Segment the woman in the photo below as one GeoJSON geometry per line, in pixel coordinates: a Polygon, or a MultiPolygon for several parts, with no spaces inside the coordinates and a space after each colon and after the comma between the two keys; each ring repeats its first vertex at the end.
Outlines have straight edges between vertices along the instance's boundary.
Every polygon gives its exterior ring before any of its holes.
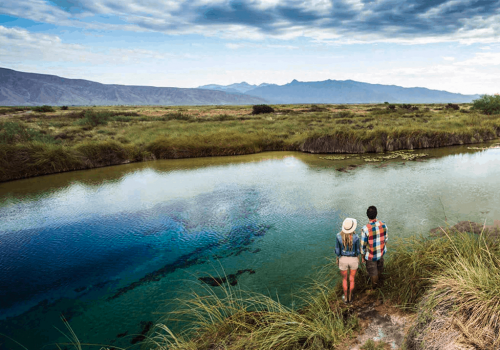
{"type": "Polygon", "coordinates": [[[337,234],[336,241],[335,252],[337,256],[336,262],[339,267],[343,280],[342,284],[344,292],[343,299],[344,302],[352,302],[352,294],[355,284],[355,277],[358,266],[358,255],[360,255],[360,243],[359,236],[355,232],[357,225],[357,220],[350,218],[346,218],[343,222],[341,232],[337,234]],[[347,279],[349,275],[350,289],[349,291],[347,279]]]}

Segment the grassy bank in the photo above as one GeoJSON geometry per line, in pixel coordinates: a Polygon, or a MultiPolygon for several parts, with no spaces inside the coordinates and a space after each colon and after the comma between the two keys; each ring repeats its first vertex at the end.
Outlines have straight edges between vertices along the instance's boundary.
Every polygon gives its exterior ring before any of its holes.
{"type": "Polygon", "coordinates": [[[274,106],[275,113],[253,115],[251,106],[151,107],[101,107],[83,108],[71,107],[66,110],[56,107],[51,111],[47,108],[36,111],[24,108],[0,108],[0,181],[4,181],[45,174],[156,159],[235,155],[275,150],[292,150],[315,153],[356,153],[379,152],[474,143],[494,139],[500,136],[500,115],[488,115],[470,110],[470,105],[453,106],[435,105],[280,105],[274,106]]]}
{"type": "MultiPolygon", "coordinates": [[[[383,285],[377,293],[383,301],[416,313],[415,321],[406,336],[404,348],[409,350],[446,348],[460,343],[480,349],[498,348],[500,341],[500,247],[490,236],[448,231],[441,237],[428,238],[418,237],[401,240],[390,244],[391,256],[386,262],[383,285]]],[[[204,295],[195,295],[179,301],[181,308],[168,316],[168,322],[175,320],[188,323],[192,326],[178,335],[171,331],[165,323],[156,325],[150,336],[148,348],[161,349],[287,349],[339,349],[354,336],[360,327],[357,317],[340,300],[341,286],[332,279],[337,272],[337,267],[330,263],[318,274],[317,279],[300,294],[300,307],[295,309],[279,304],[279,299],[229,288],[219,292],[210,290],[204,295]]],[[[361,295],[368,286],[366,270],[360,267],[357,277],[356,295],[361,295]]]]}

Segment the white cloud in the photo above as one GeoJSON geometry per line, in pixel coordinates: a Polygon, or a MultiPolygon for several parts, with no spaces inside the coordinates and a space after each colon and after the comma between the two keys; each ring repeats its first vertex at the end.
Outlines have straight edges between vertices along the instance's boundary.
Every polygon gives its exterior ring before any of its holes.
{"type": "Polygon", "coordinates": [[[228,43],[224,45],[230,49],[235,50],[245,48],[264,48],[279,49],[292,50],[296,50],[300,48],[298,46],[290,45],[270,44],[266,44],[244,43],[228,43]]]}
{"type": "Polygon", "coordinates": [[[173,57],[190,58],[194,57],[183,54],[173,54],[151,50],[135,49],[125,49],[109,47],[105,50],[96,51],[89,47],[81,45],[64,43],[59,36],[37,33],[33,33],[24,29],[14,28],[8,28],[0,25],[0,62],[15,63],[22,61],[26,61],[35,60],[41,62],[55,62],[106,63],[122,63],[139,62],[162,61],[173,57]]]}
{"type": "Polygon", "coordinates": [[[458,62],[455,64],[462,66],[485,66],[500,65],[500,52],[478,52],[480,53],[476,53],[474,57],[470,59],[465,60],[465,61],[458,62]]]}
{"type": "Polygon", "coordinates": [[[442,57],[444,60],[449,61],[453,61],[456,59],[453,57],[442,57]]]}

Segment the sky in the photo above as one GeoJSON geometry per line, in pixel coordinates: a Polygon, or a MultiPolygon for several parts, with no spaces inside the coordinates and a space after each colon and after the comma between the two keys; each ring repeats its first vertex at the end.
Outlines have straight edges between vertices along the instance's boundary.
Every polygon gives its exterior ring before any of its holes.
{"type": "Polygon", "coordinates": [[[272,83],[282,85],[292,81],[353,80],[370,83],[428,88],[466,94],[500,94],[500,0],[308,0],[1,0],[0,5],[0,67],[29,72],[92,80],[107,84],[141,85],[170,87],[196,87],[207,84],[230,84],[244,81],[250,84],[272,83]]]}

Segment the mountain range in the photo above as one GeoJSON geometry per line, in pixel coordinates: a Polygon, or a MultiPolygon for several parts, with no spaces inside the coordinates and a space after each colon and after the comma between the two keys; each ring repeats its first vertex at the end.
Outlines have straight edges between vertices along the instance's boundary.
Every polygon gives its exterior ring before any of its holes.
{"type": "Polygon", "coordinates": [[[268,103],[275,104],[319,103],[380,103],[384,102],[397,103],[466,103],[481,97],[477,95],[465,95],[418,87],[408,88],[392,85],[371,84],[349,80],[329,80],[314,82],[300,82],[296,80],[284,85],[268,84],[252,85],[245,82],[228,85],[204,85],[197,88],[186,88],[139,86],[104,84],[82,79],[68,79],[53,75],[20,72],[0,67],[0,105],[9,106],[34,105],[196,105],[247,105],[268,103]]]}
{"type": "Polygon", "coordinates": [[[258,85],[252,85],[245,82],[241,82],[243,83],[236,83],[224,86],[224,85],[211,84],[207,85],[200,86],[197,88],[202,89],[216,90],[235,93],[241,93],[245,94],[248,91],[252,90],[259,87],[264,87],[272,84],[269,84],[265,83],[258,85]]]}
{"type": "Polygon", "coordinates": [[[68,79],[53,75],[20,72],[9,69],[0,68],[0,105],[8,106],[31,105],[157,105],[236,105],[261,104],[267,102],[258,97],[215,90],[208,90],[192,88],[159,87],[104,84],[82,79],[68,79]]]}
{"type": "Polygon", "coordinates": [[[235,85],[245,84],[244,88],[250,88],[244,91],[244,94],[262,98],[274,104],[319,103],[333,103],[337,104],[346,103],[381,103],[385,102],[396,103],[444,103],[448,102],[461,103],[466,103],[471,101],[480,97],[479,95],[465,95],[443,91],[417,87],[412,88],[408,88],[392,85],[371,84],[349,80],[342,81],[336,80],[329,80],[314,82],[300,82],[294,79],[292,82],[284,85],[268,84],[262,84],[258,86],[252,85],[246,83],[227,85],[229,86],[209,85],[214,89],[220,89],[222,92],[229,88],[233,89],[235,85]]]}

